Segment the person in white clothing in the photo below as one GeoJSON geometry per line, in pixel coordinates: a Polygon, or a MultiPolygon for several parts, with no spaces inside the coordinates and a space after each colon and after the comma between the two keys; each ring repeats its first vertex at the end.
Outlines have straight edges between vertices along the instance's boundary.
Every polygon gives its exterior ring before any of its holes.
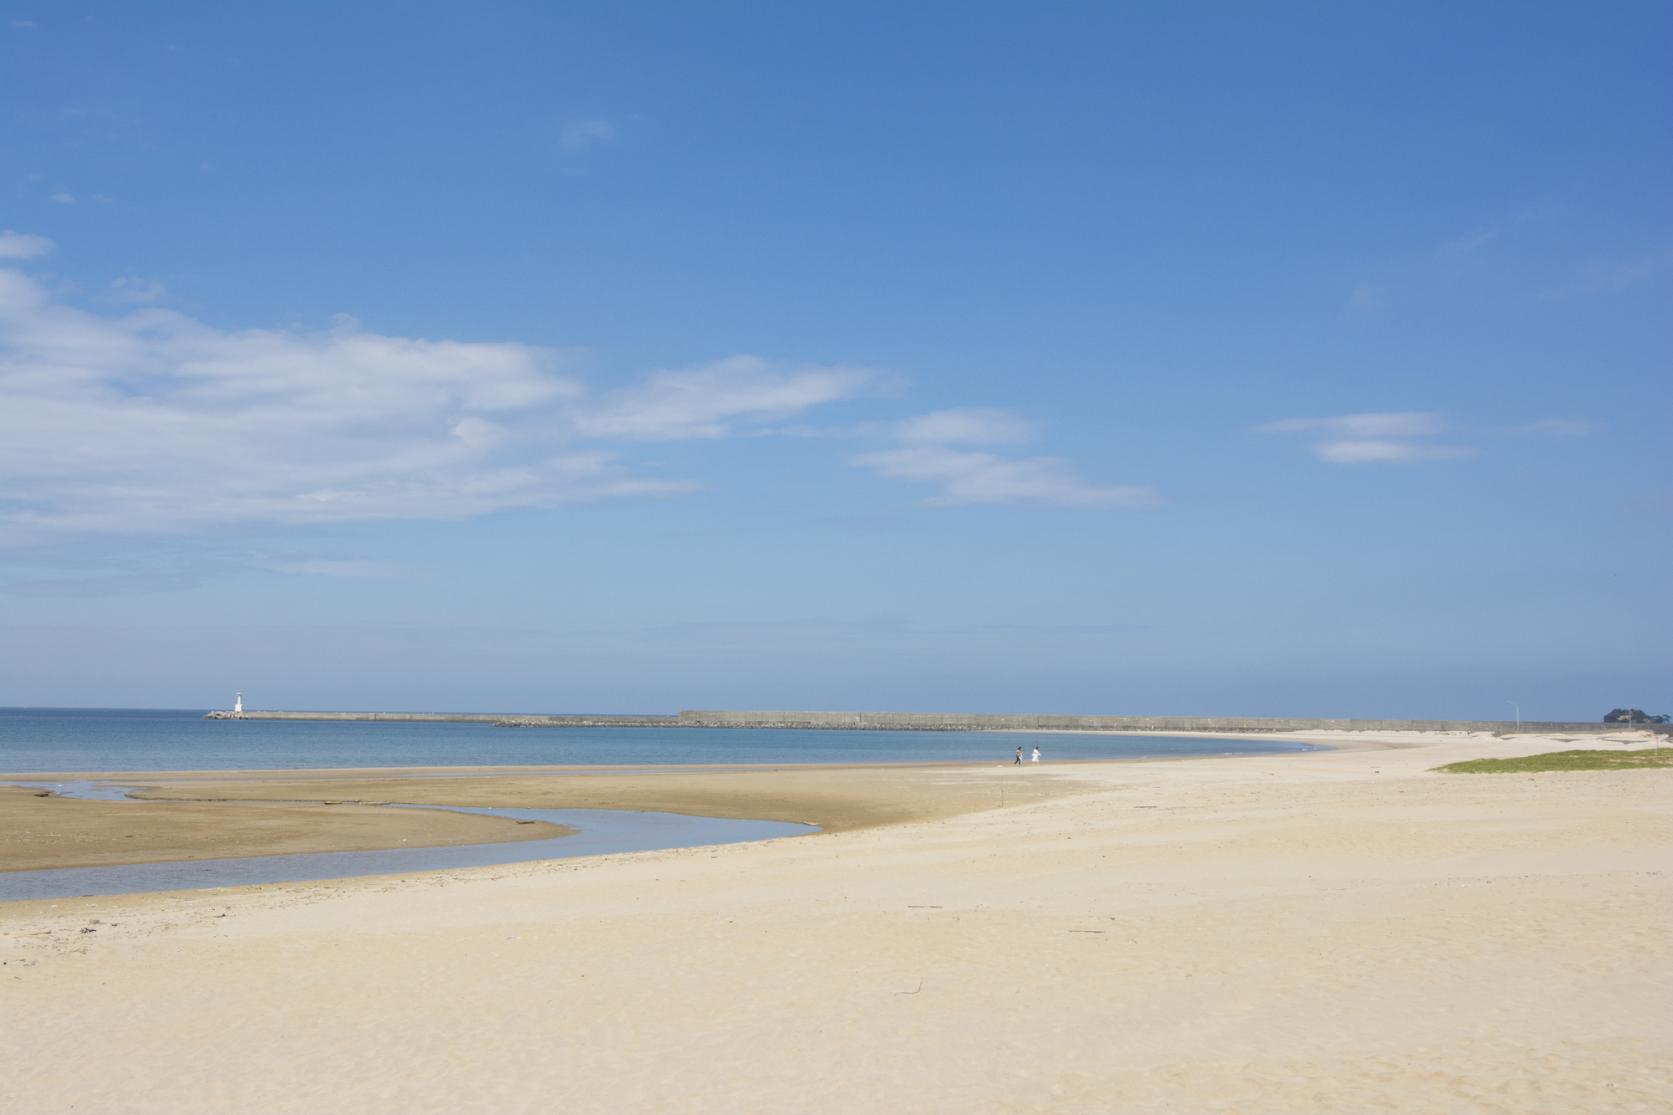
{"type": "Polygon", "coordinates": [[[1041,754],[1040,750],[1037,745],[1032,749],[1031,762],[1036,764],[1040,762],[1041,754]]]}

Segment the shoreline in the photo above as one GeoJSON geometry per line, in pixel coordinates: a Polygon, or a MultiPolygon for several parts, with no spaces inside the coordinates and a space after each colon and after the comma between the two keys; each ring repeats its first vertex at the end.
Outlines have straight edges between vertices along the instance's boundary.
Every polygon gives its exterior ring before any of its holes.
{"type": "Polygon", "coordinates": [[[999,794],[982,777],[963,777],[995,767],[994,763],[888,765],[773,765],[699,768],[451,767],[115,773],[110,777],[78,773],[76,780],[113,782],[134,787],[136,796],[122,801],[90,801],[41,795],[37,789],[0,785],[0,870],[27,870],[216,858],[520,841],[557,836],[549,827],[452,812],[445,807],[600,809],[671,813],[736,820],[766,820],[815,825],[822,834],[937,819],[1074,792],[1072,781],[1038,768],[1013,775],[999,794]],[[391,804],[437,806],[436,811],[389,808],[391,804]]]}
{"type": "MultiPolygon", "coordinates": [[[[1006,755],[987,759],[951,759],[718,763],[489,764],[270,768],[205,768],[162,770],[44,771],[0,772],[0,783],[63,781],[136,782],[153,781],[185,782],[200,780],[283,777],[398,776],[446,778],[461,774],[505,774],[585,777],[594,774],[682,774],[814,770],[964,769],[1014,765],[1006,755]]],[[[1312,740],[1287,740],[1274,736],[1280,742],[1309,742],[1314,746],[1288,751],[1234,752],[1053,758],[1041,764],[1057,768],[1081,764],[1191,761],[1195,760],[1297,754],[1333,749],[1362,750],[1346,739],[1339,745],[1312,740]]],[[[1089,732],[1080,734],[1149,736],[1161,733],[1089,732]]],[[[1246,736],[1228,733],[1221,738],[1247,740],[1246,736]]],[[[1170,733],[1178,738],[1205,733],[1170,733]]],[[[1040,734],[1068,734],[1044,729],[1040,734]]],[[[1024,731],[997,734],[1028,735],[1024,731]]]]}
{"type": "Polygon", "coordinates": [[[729,1112],[738,1110],[1019,1112],[1432,1111],[1626,1115],[1673,1106],[1673,895],[1673,769],[1481,776],[1434,773],[1444,762],[1566,749],[1562,738],[1531,736],[1167,761],[864,771],[831,795],[885,806],[967,798],[985,808],[787,840],[344,880],[0,905],[0,970],[10,1009],[0,1019],[0,1107],[48,1115],[97,1109],[194,1115],[228,1111],[540,1109],[729,1112]],[[997,793],[1028,785],[1072,789],[1022,800],[997,793]]]}
{"type": "MultiPolygon", "coordinates": [[[[521,807],[637,810],[742,820],[772,820],[814,825],[824,834],[945,819],[1025,801],[1092,792],[1104,777],[1102,768],[1299,758],[1310,755],[1428,748],[1449,744],[1518,747],[1524,740],[1561,747],[1567,739],[1545,736],[1502,737],[1485,733],[1307,732],[1278,738],[1312,747],[1309,751],[1045,761],[1018,767],[1002,760],[971,762],[567,765],[96,772],[0,774],[0,870],[10,871],[533,840],[562,835],[547,825],[524,825],[449,810],[445,807],[521,807]],[[42,791],[3,783],[80,780],[131,786],[136,796],[122,801],[89,801],[42,795],[42,791]],[[392,803],[443,807],[419,811],[389,808],[392,803]]],[[[1630,740],[1599,738],[1615,746],[1654,745],[1656,736],[1639,732],[1630,740]]],[[[1243,740],[1239,734],[1175,733],[1243,740]]]]}

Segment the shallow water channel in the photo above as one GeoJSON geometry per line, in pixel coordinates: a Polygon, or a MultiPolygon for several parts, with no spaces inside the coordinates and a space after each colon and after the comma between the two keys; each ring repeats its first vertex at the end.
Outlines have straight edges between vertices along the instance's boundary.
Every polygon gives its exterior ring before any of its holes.
{"type": "MultiPolygon", "coordinates": [[[[430,871],[607,854],[738,843],[809,834],[818,831],[816,826],[764,820],[739,820],[654,812],[582,809],[495,808],[403,805],[399,808],[428,808],[565,825],[576,830],[572,835],[548,839],[448,846],[247,857],[0,872],[0,900],[49,899],[332,879],[369,875],[430,871]]],[[[46,788],[61,796],[95,800],[124,800],[128,788],[90,781],[38,782],[10,781],[6,784],[46,788]]]]}

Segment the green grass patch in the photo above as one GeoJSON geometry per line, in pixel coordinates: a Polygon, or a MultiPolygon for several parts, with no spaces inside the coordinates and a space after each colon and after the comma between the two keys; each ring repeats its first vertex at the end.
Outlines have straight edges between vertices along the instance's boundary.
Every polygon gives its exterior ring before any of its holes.
{"type": "Polygon", "coordinates": [[[1584,750],[1561,751],[1508,759],[1482,759],[1459,762],[1434,768],[1438,771],[1452,773],[1512,773],[1591,770],[1607,770],[1673,767],[1673,746],[1652,749],[1628,751],[1584,750]]]}

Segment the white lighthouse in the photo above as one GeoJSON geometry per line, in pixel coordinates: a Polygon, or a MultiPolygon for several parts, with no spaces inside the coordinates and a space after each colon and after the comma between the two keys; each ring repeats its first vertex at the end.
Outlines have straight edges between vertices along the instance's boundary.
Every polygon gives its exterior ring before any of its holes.
{"type": "Polygon", "coordinates": [[[240,691],[236,693],[234,706],[232,712],[235,717],[242,717],[244,712],[242,702],[242,693],[240,691]]]}

